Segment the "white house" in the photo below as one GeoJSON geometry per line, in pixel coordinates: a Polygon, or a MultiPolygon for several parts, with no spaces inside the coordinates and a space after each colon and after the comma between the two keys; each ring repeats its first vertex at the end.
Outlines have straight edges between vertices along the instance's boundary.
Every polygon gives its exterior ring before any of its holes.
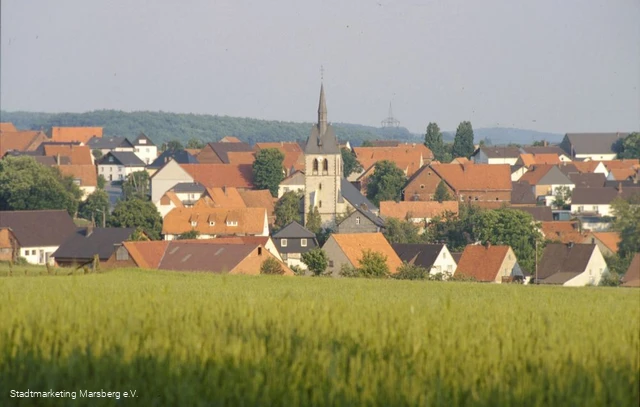
{"type": "Polygon", "coordinates": [[[18,255],[26,259],[29,264],[53,264],[52,255],[64,241],[76,232],[76,226],[66,210],[36,210],[28,211],[0,211],[0,228],[10,228],[18,241],[18,255]]]}
{"type": "Polygon", "coordinates": [[[103,155],[108,153],[112,151],[127,152],[134,152],[134,146],[127,138],[123,137],[93,137],[87,142],[87,146],[92,150],[99,150],[103,155]]]}
{"type": "Polygon", "coordinates": [[[288,177],[283,180],[279,185],[278,192],[278,198],[281,198],[285,193],[290,191],[299,192],[304,192],[305,186],[305,174],[300,171],[296,171],[288,177]]]}
{"type": "Polygon", "coordinates": [[[560,147],[573,159],[587,159],[599,161],[614,160],[617,156],[615,149],[615,144],[626,137],[629,133],[623,133],[618,132],[614,133],[567,133],[560,144],[560,147]]]}
{"type": "Polygon", "coordinates": [[[123,152],[113,151],[108,153],[97,161],[98,170],[98,174],[104,176],[105,179],[109,181],[118,181],[126,179],[128,175],[134,172],[145,170],[145,163],[132,152],[123,152]]]}
{"type": "Polygon", "coordinates": [[[507,146],[485,146],[477,149],[471,157],[471,160],[478,164],[504,164],[515,165],[521,153],[520,148],[507,146]]]}
{"type": "Polygon", "coordinates": [[[604,257],[596,244],[575,244],[551,243],[546,245],[540,262],[538,266],[538,282],[541,284],[550,284],[576,287],[599,284],[603,276],[608,270],[604,257]]]}
{"type": "Polygon", "coordinates": [[[392,244],[391,246],[402,261],[407,263],[422,267],[428,270],[430,275],[435,276],[440,274],[445,279],[452,277],[457,269],[457,265],[453,257],[445,244],[392,244]]]}
{"type": "Polygon", "coordinates": [[[157,146],[153,143],[151,139],[143,133],[140,133],[133,141],[134,151],[137,156],[146,164],[150,164],[157,158],[158,154],[157,146]]]}
{"type": "Polygon", "coordinates": [[[263,208],[221,208],[201,207],[181,208],[172,209],[164,218],[162,232],[165,240],[176,240],[180,235],[194,231],[199,239],[204,239],[228,236],[269,236],[269,229],[267,211],[263,208]]]}
{"type": "Polygon", "coordinates": [[[637,188],[624,188],[621,184],[616,187],[589,187],[575,188],[572,193],[571,210],[572,214],[590,214],[602,216],[613,216],[611,209],[611,204],[615,199],[619,197],[624,199],[630,197],[636,193],[637,188]]]}

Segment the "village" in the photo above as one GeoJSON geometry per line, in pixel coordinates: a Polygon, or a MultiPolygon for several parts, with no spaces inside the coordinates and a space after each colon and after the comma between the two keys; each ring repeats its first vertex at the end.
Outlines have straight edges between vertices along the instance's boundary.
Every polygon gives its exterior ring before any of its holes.
{"type": "MultiPolygon", "coordinates": [[[[10,123],[0,124],[0,155],[5,163],[32,160],[42,168],[55,168],[81,190],[80,216],[62,208],[0,211],[0,261],[101,270],[117,267],[238,274],[268,274],[378,277],[575,286],[598,285],[607,280],[609,285],[640,286],[640,255],[633,236],[625,237],[614,221],[621,210],[640,204],[640,161],[636,158],[619,158],[615,148],[629,133],[567,133],[559,146],[544,142],[523,146],[474,145],[471,154],[440,163],[427,144],[388,140],[377,140],[353,147],[348,140],[339,140],[328,118],[326,96],[321,86],[317,122],[307,140],[248,144],[231,135],[197,148],[158,148],[151,135],[104,136],[102,127],[56,127],[43,131],[17,129],[10,123]],[[136,221],[136,205],[123,209],[132,220],[111,221],[119,203],[133,196],[151,206],[161,233],[153,233],[143,227],[150,221],[136,221]],[[94,199],[98,192],[109,198],[107,204],[94,199]],[[518,226],[500,224],[515,216],[518,226]],[[469,232],[442,229],[455,224],[469,232]],[[460,221],[465,216],[474,219],[469,227],[460,221]],[[484,222],[492,216],[497,225],[484,222]]],[[[624,230],[637,231],[637,224],[624,230]]]]}

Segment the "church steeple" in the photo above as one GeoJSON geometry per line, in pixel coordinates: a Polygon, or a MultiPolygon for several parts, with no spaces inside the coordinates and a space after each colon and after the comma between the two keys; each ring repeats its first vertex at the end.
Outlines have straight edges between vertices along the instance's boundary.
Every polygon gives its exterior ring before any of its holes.
{"type": "Polygon", "coordinates": [[[324,90],[322,82],[321,84],[320,95],[318,111],[318,123],[319,135],[322,136],[326,132],[327,126],[327,110],[324,90]]]}

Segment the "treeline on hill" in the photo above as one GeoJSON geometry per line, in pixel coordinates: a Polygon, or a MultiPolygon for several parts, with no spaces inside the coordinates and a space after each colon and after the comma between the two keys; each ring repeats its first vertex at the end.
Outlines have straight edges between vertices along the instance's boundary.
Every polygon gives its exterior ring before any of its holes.
{"type": "MultiPolygon", "coordinates": [[[[304,140],[308,137],[312,124],[265,120],[224,116],[141,111],[142,112],[128,112],[112,110],[100,110],[82,113],[0,112],[2,120],[11,122],[19,129],[47,130],[54,126],[100,126],[104,128],[104,134],[110,136],[134,136],[143,132],[159,145],[174,139],[185,144],[191,139],[195,138],[206,142],[217,141],[225,136],[234,136],[248,143],[304,140]]],[[[355,124],[333,123],[336,133],[340,140],[348,140],[354,145],[360,145],[364,140],[391,139],[406,142],[420,142],[422,137],[411,133],[405,128],[378,128],[355,124]]]]}

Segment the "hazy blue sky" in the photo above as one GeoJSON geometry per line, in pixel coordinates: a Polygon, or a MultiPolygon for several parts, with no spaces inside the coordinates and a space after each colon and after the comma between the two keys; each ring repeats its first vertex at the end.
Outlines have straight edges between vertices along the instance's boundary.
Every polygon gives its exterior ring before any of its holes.
{"type": "Polygon", "coordinates": [[[392,100],[395,116],[412,131],[423,132],[429,121],[437,121],[442,129],[454,129],[461,120],[471,120],[475,127],[502,126],[558,132],[640,130],[640,0],[413,0],[263,1],[228,0],[108,0],[1,0],[0,104],[2,109],[56,112],[101,109],[144,110],[203,113],[294,121],[314,121],[316,117],[320,64],[324,65],[329,121],[380,125],[392,100]]]}

